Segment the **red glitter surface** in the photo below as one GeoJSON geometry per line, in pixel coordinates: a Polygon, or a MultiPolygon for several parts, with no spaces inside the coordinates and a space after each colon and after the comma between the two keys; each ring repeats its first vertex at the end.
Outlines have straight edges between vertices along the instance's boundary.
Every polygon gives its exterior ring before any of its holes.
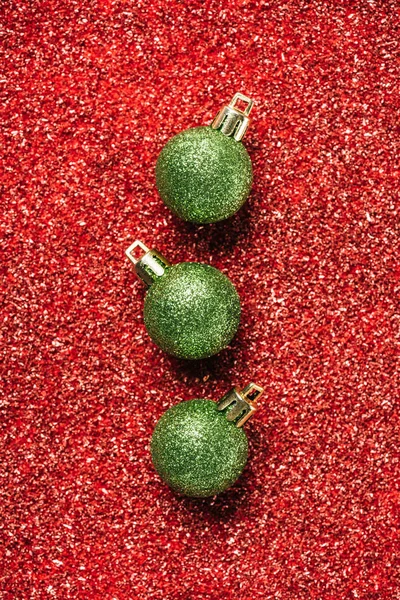
{"type": "Polygon", "coordinates": [[[400,599],[399,514],[398,330],[399,172],[399,1],[387,0],[230,2],[3,0],[1,7],[1,139],[3,312],[0,471],[0,599],[205,600],[364,600],[400,599]],[[234,343],[219,356],[193,365],[167,356],[151,343],[142,324],[143,290],[123,252],[136,237],[163,252],[170,261],[199,260],[223,269],[235,283],[243,301],[243,322],[234,343]],[[157,477],[149,456],[149,439],[158,417],[175,402],[196,397],[218,398],[234,384],[245,384],[252,379],[267,388],[261,409],[247,428],[252,453],[247,469],[235,487],[213,500],[177,498],[157,477]],[[155,189],[154,168],[159,151],[172,135],[186,128],[207,123],[237,90],[255,99],[252,123],[244,140],[254,164],[254,188],[246,207],[228,222],[200,227],[178,221],[161,202],[155,189]]]}

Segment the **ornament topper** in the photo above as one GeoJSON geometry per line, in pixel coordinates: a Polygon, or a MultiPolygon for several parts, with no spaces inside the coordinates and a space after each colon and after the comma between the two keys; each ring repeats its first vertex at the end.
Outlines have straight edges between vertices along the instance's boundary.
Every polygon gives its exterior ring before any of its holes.
{"type": "Polygon", "coordinates": [[[237,141],[241,141],[246,132],[250,122],[249,115],[253,106],[253,101],[249,98],[240,93],[236,93],[230,103],[222,108],[217,115],[211,125],[212,129],[217,129],[227,136],[232,137],[237,141]],[[247,105],[244,110],[239,109],[236,105],[239,100],[247,105]]]}
{"type": "Polygon", "coordinates": [[[236,421],[237,427],[241,427],[245,424],[247,420],[251,418],[257,409],[257,401],[264,392],[263,388],[253,383],[249,383],[244,389],[240,390],[234,386],[218,403],[217,406],[218,411],[223,411],[227,409],[226,417],[228,421],[236,421]]]}

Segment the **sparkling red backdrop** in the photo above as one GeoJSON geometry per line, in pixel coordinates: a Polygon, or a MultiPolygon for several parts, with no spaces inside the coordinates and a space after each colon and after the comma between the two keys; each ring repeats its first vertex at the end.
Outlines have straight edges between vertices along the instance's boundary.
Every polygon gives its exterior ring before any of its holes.
{"type": "Polygon", "coordinates": [[[399,449],[396,290],[399,241],[398,165],[399,139],[399,1],[301,1],[235,2],[2,0],[2,19],[2,269],[4,276],[2,347],[0,535],[1,543],[0,598],[4,600],[70,598],[108,600],[336,600],[399,599],[399,449]],[[149,439],[158,417],[175,402],[196,397],[219,398],[231,386],[253,380],[266,387],[264,404],[248,428],[252,458],[236,487],[212,501],[177,498],[159,479],[150,464],[149,439]],[[196,260],[210,263],[231,276],[244,303],[242,325],[232,345],[218,357],[192,364],[167,357],[148,340],[142,318],[144,292],[123,252],[136,237],[163,252],[171,261],[196,260]],[[184,128],[208,123],[237,90],[255,99],[252,123],[245,140],[254,165],[254,188],[246,207],[228,222],[200,227],[178,221],[161,203],[154,185],[154,162],[167,139],[184,128]]]}

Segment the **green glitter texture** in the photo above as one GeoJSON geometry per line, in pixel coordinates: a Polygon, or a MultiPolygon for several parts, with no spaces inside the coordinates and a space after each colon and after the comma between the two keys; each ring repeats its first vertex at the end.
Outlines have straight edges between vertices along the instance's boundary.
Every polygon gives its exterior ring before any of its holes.
{"type": "Polygon", "coordinates": [[[226,219],[239,210],[249,195],[252,182],[252,167],[250,158],[243,144],[209,127],[197,127],[181,132],[170,140],[163,149],[156,164],[156,184],[163,201],[176,215],[185,220],[197,223],[210,223],[226,219]]]}
{"type": "Polygon", "coordinates": [[[144,320],[149,335],[158,346],[168,353],[180,358],[191,359],[202,359],[216,354],[229,344],[236,332],[240,322],[240,301],[235,288],[228,278],[217,269],[206,264],[185,262],[168,267],[163,275],[152,284],[147,293],[144,306],[144,320]]]}
{"type": "Polygon", "coordinates": [[[247,462],[248,444],[246,435],[242,428],[237,428],[235,424],[227,420],[225,414],[218,411],[216,403],[206,399],[197,399],[179,403],[165,412],[156,425],[151,442],[151,452],[154,465],[161,478],[174,490],[187,496],[200,497],[213,496],[229,488],[241,474],[247,462]]]}

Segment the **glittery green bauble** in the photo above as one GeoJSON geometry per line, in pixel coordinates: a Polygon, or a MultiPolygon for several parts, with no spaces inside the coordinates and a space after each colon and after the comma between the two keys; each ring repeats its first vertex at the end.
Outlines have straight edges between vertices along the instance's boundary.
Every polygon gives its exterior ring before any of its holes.
{"type": "Polygon", "coordinates": [[[162,150],[156,165],[156,181],[159,192],[166,205],[177,215],[184,220],[199,223],[212,223],[229,217],[239,210],[249,195],[252,182],[252,165],[248,154],[243,144],[210,127],[197,127],[182,132],[171,139],[162,150]]]}
{"type": "Polygon", "coordinates": [[[181,263],[167,268],[164,274],[152,284],[146,296],[144,308],[144,321],[149,334],[155,343],[165,351],[180,358],[197,359],[208,357],[219,352],[231,341],[237,330],[240,319],[240,301],[235,288],[228,278],[218,270],[208,265],[197,263],[181,263]]]}
{"type": "Polygon", "coordinates": [[[166,411],[157,424],[152,437],[151,452],[155,468],[161,477],[173,490],[189,496],[200,497],[212,496],[229,488],[241,474],[247,461],[248,447],[247,437],[243,430],[227,420],[225,415],[217,410],[217,404],[211,400],[198,399],[179,403],[166,411]]]}

